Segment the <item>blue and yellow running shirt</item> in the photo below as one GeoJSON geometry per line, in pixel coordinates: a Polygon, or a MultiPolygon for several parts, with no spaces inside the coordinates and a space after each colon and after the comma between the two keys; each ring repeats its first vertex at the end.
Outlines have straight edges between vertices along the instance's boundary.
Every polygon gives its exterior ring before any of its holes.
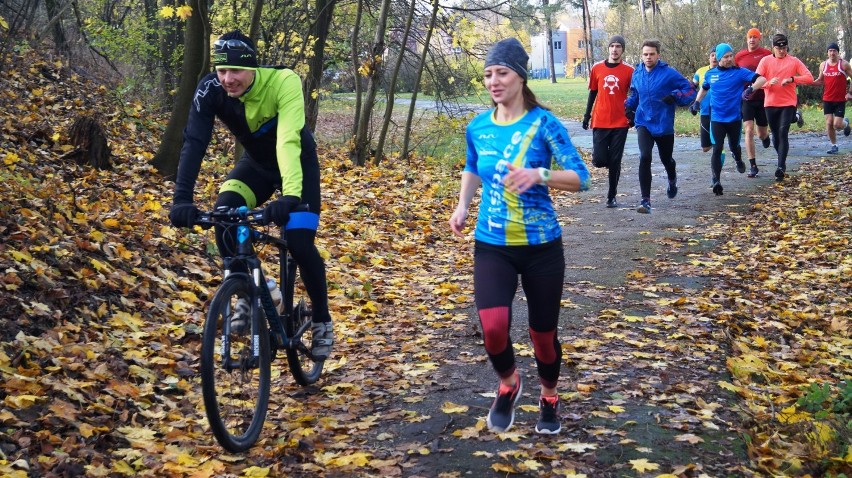
{"type": "Polygon", "coordinates": [[[519,195],[504,188],[503,179],[508,173],[507,163],[526,168],[550,167],[553,158],[564,170],[573,170],[579,175],[582,191],[590,187],[590,177],[588,169],[572,143],[566,129],[558,119],[545,109],[536,107],[511,123],[497,123],[493,117],[493,110],[480,114],[471,121],[466,130],[467,148],[465,171],[478,175],[482,181],[482,199],[475,231],[475,239],[494,245],[538,245],[561,238],[561,231],[547,186],[539,184],[519,195]]]}

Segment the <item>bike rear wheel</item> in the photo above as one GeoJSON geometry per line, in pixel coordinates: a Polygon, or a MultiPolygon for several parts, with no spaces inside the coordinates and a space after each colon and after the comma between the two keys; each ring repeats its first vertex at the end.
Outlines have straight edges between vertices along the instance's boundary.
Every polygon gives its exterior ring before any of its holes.
{"type": "Polygon", "coordinates": [[[320,378],[324,362],[312,360],[310,354],[312,337],[311,330],[311,312],[303,298],[295,303],[291,312],[284,320],[284,325],[287,336],[292,338],[292,346],[286,349],[289,368],[296,382],[302,386],[306,386],[314,383],[320,378]]]}
{"type": "MultiPolygon", "coordinates": [[[[209,424],[215,437],[222,447],[231,452],[245,451],[257,441],[266,418],[270,389],[270,350],[269,335],[263,311],[253,330],[239,333],[231,328],[231,319],[238,300],[247,300],[252,310],[258,306],[249,300],[251,287],[248,276],[233,275],[225,280],[216,293],[211,303],[204,327],[201,354],[201,379],[204,405],[209,424]],[[257,344],[257,354],[253,353],[253,343],[257,344]]],[[[250,320],[245,328],[252,328],[250,320]]]]}

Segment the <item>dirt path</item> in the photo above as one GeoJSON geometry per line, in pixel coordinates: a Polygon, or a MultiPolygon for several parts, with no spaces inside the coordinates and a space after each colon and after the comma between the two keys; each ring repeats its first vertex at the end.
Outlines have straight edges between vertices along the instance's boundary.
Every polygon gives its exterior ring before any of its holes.
{"type": "MultiPolygon", "coordinates": [[[[496,435],[483,428],[497,380],[485,358],[472,309],[465,311],[471,319],[448,329],[444,341],[431,345],[431,360],[441,364],[431,378],[433,386],[422,402],[400,405],[399,410],[415,410],[424,420],[380,428],[376,434],[391,432],[379,446],[423,450],[409,459],[403,476],[505,476],[510,471],[525,476],[564,476],[572,471],[592,477],[653,476],[664,473],[717,476],[748,476],[744,444],[736,430],[735,398],[716,384],[726,379],[724,332],[708,321],[688,320],[666,314],[665,303],[710,285],[705,278],[683,276],[663,265],[663,260],[685,260],[714,246],[714,234],[748,210],[763,189],[774,187],[774,150],[758,147],[759,177],[751,179],[736,172],[731,158],[723,170],[724,196],[715,197],[710,189],[709,153],[702,153],[694,136],[675,139],[680,191],[674,200],[665,195],[665,172],[655,153],[652,189],[653,214],[636,213],[639,197],[635,132],[630,131],[620,186],[619,209],[606,209],[606,170],[596,170],[593,190],[579,195],[566,195],[557,200],[564,223],[567,266],[564,304],[558,333],[566,353],[562,375],[563,431],[558,437],[539,437],[532,432],[537,416],[538,385],[526,328],[526,311],[521,292],[514,308],[513,338],[519,353],[519,369],[525,380],[525,388],[511,433],[496,435]],[[441,411],[447,402],[469,407],[464,412],[441,411]],[[648,470],[644,476],[636,467],[648,470]]],[[[793,134],[788,169],[795,181],[800,165],[823,154],[824,135],[793,134]]],[[[592,135],[572,122],[568,127],[577,146],[589,148],[592,135]]]]}

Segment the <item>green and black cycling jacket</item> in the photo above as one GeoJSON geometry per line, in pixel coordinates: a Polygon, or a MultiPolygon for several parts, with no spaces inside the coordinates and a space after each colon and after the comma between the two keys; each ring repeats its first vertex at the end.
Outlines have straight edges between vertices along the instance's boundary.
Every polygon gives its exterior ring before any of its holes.
{"type": "Polygon", "coordinates": [[[289,69],[257,67],[254,81],[248,90],[238,98],[229,97],[219,81],[215,71],[203,77],[196,89],[184,134],[184,140],[177,174],[174,203],[193,203],[193,192],[202,161],[212,136],[214,120],[217,116],[236,137],[251,158],[266,168],[273,168],[276,164],[281,176],[281,191],[284,196],[302,197],[302,177],[300,132],[305,123],[304,104],[301,81],[296,73],[289,69]]]}

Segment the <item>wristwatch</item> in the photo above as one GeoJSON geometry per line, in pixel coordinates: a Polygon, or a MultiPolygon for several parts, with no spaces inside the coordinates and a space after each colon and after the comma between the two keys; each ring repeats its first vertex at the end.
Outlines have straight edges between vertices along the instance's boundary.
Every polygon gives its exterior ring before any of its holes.
{"type": "Polygon", "coordinates": [[[552,175],[550,170],[546,168],[543,167],[539,167],[538,170],[541,182],[541,183],[546,184],[548,183],[551,178],[552,175]]]}

